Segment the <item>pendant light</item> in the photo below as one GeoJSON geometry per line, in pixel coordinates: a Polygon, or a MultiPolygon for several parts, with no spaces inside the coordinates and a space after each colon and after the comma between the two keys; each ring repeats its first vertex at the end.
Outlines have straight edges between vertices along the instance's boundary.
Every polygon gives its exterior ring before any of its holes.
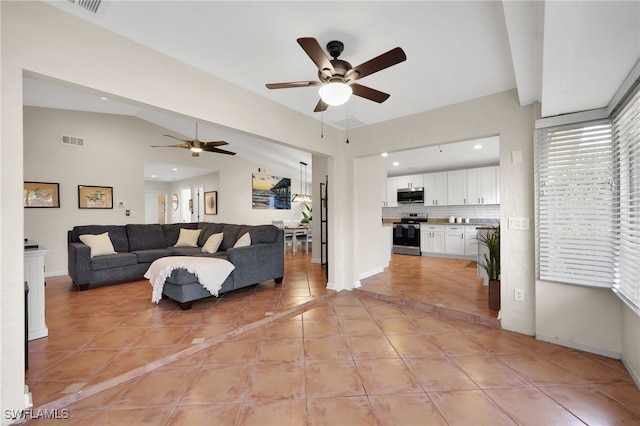
{"type": "Polygon", "coordinates": [[[307,163],[300,161],[300,191],[298,194],[294,194],[291,201],[310,202],[312,201],[311,196],[306,194],[306,171],[307,163]],[[303,170],[304,167],[304,172],[303,170]]]}

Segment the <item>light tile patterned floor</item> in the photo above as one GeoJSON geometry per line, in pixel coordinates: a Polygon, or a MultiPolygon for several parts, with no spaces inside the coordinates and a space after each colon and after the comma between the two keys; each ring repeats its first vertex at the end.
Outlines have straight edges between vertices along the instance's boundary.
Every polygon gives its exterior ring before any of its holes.
{"type": "MultiPolygon", "coordinates": [[[[47,320],[51,336],[30,342],[30,369],[26,376],[37,406],[69,410],[64,424],[93,425],[147,424],[168,425],[374,425],[469,425],[640,424],[640,393],[620,362],[542,342],[527,336],[496,329],[490,319],[496,314],[486,309],[486,291],[459,262],[395,255],[389,271],[366,280],[361,290],[336,294],[325,290],[324,271],[309,262],[309,255],[286,256],[287,274],[281,287],[269,282],[213,300],[197,301],[191,311],[180,311],[174,303],[164,300],[157,306],[150,303],[151,289],[146,281],[80,292],[72,291],[67,277],[47,280],[47,320]],[[387,293],[372,294],[369,287],[386,288],[387,293]],[[463,319],[455,317],[462,307],[468,308],[463,319]],[[409,264],[421,272],[406,273],[409,264]]],[[[54,422],[41,419],[32,423],[54,422]]]]}

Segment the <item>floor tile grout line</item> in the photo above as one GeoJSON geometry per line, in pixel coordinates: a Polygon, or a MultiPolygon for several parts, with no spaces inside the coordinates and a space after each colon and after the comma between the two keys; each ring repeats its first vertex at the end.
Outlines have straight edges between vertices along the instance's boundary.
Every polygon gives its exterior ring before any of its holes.
{"type": "Polygon", "coordinates": [[[307,309],[335,296],[337,293],[331,292],[299,305],[295,306],[285,311],[275,313],[274,315],[237,328],[222,335],[210,339],[154,361],[96,384],[94,384],[75,393],[44,404],[36,408],[36,410],[50,410],[61,409],[67,406],[109,389],[145,374],[194,354],[200,351],[229,340],[237,336],[274,322],[285,317],[307,309]]]}

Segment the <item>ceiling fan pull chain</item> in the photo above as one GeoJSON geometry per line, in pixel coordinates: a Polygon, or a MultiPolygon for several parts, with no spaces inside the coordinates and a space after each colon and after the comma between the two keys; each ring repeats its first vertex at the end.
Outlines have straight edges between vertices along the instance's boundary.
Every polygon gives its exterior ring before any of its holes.
{"type": "Polygon", "coordinates": [[[347,101],[346,110],[346,132],[347,134],[346,143],[349,144],[349,114],[348,103],[347,101]]]}
{"type": "Polygon", "coordinates": [[[325,137],[324,136],[323,131],[323,124],[324,126],[323,119],[323,111],[321,111],[321,138],[325,137]]]}

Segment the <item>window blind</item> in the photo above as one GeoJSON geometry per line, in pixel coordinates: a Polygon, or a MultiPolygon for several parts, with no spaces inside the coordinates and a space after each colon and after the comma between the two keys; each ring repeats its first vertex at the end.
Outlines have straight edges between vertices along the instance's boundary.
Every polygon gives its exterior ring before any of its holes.
{"type": "Polygon", "coordinates": [[[611,288],[613,284],[615,263],[615,207],[614,156],[612,142],[612,129],[609,119],[595,122],[574,124],[537,130],[538,180],[538,197],[539,273],[540,279],[573,284],[611,288]]]}
{"type": "Polygon", "coordinates": [[[613,288],[614,292],[637,313],[640,314],[640,92],[637,92],[614,119],[614,139],[618,192],[616,200],[616,208],[618,227],[618,237],[616,247],[617,265],[613,288]]]}

